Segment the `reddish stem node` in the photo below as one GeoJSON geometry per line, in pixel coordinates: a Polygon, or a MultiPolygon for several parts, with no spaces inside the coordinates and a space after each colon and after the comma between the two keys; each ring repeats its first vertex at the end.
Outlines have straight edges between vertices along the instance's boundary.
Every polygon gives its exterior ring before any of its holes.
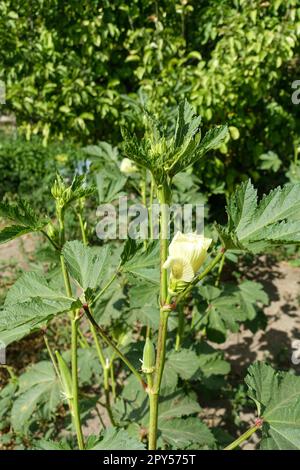
{"type": "Polygon", "coordinates": [[[258,418],[255,419],[255,426],[260,427],[263,425],[263,418],[258,417],[258,418]]]}

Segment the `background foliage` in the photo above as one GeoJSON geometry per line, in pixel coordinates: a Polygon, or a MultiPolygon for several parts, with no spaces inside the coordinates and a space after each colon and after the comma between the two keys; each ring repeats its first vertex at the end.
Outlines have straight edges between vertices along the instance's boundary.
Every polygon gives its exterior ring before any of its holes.
{"type": "Polygon", "coordinates": [[[299,132],[299,110],[291,101],[291,84],[296,78],[299,65],[300,10],[297,0],[248,1],[244,0],[165,1],[135,0],[131,2],[97,0],[60,2],[56,0],[42,0],[38,2],[5,0],[0,2],[0,78],[7,82],[7,110],[16,114],[19,127],[29,136],[37,133],[42,135],[45,142],[55,137],[91,142],[98,140],[119,141],[119,124],[134,120],[133,124],[140,126],[140,112],[134,117],[125,111],[134,104],[137,111],[147,98],[155,112],[174,106],[184,95],[202,116],[205,127],[226,122],[231,126],[231,140],[217,152],[217,160],[206,163],[199,183],[213,194],[229,189],[246,174],[256,181],[260,178],[266,183],[266,170],[277,172],[274,176],[276,184],[286,178],[285,172],[289,170],[288,178],[299,174],[298,166],[289,168],[298,146],[299,132]]]}

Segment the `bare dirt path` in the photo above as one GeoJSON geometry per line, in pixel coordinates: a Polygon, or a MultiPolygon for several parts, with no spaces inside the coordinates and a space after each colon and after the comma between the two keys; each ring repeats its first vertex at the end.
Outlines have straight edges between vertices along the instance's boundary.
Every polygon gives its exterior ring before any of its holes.
{"type": "MultiPolygon", "coordinates": [[[[300,375],[300,365],[294,364],[292,358],[294,341],[300,339],[300,268],[283,261],[275,263],[270,259],[263,257],[258,260],[257,265],[252,269],[247,277],[263,284],[265,289],[269,296],[270,302],[268,306],[263,309],[267,322],[265,329],[254,333],[242,327],[241,331],[235,334],[231,333],[225,343],[214,346],[224,351],[225,357],[231,364],[232,373],[243,381],[248,366],[256,360],[262,360],[266,361],[278,369],[293,370],[300,375]]],[[[228,411],[223,400],[215,401],[204,408],[203,415],[210,426],[217,426],[223,422],[228,411]]],[[[254,434],[251,439],[243,444],[242,448],[246,450],[254,450],[259,440],[258,434],[254,434]]],[[[255,413],[243,413],[239,414],[241,420],[248,427],[254,423],[255,413]]]]}
{"type": "Polygon", "coordinates": [[[291,367],[300,373],[300,367],[292,363],[293,342],[300,339],[300,268],[291,266],[288,262],[282,261],[271,266],[267,261],[262,261],[251,272],[251,278],[262,283],[270,299],[270,304],[264,308],[264,313],[267,318],[267,325],[265,330],[260,330],[254,334],[248,330],[243,330],[236,334],[231,334],[226,342],[220,346],[225,352],[225,356],[231,361],[233,372],[239,373],[256,360],[264,360],[279,365],[281,364],[287,368],[291,367]]]}

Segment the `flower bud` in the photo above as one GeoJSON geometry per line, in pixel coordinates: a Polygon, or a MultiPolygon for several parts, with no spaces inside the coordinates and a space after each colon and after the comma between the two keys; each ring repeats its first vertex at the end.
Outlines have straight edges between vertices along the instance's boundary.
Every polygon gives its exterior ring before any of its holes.
{"type": "Polygon", "coordinates": [[[146,338],[146,341],[144,347],[143,353],[142,370],[145,374],[150,374],[154,372],[155,368],[155,349],[153,345],[153,344],[149,338],[146,338]]]}
{"type": "Polygon", "coordinates": [[[56,199],[60,199],[62,196],[65,189],[65,186],[63,180],[59,174],[58,176],[57,174],[56,179],[51,189],[51,192],[54,198],[56,199]]]}
{"type": "Polygon", "coordinates": [[[206,238],[202,235],[199,235],[195,233],[183,234],[181,232],[177,232],[169,247],[169,255],[163,266],[166,269],[170,268],[171,271],[170,276],[170,283],[169,287],[170,291],[177,293],[183,290],[188,283],[192,282],[197,272],[207,257],[207,251],[212,241],[211,239],[206,238]]]}

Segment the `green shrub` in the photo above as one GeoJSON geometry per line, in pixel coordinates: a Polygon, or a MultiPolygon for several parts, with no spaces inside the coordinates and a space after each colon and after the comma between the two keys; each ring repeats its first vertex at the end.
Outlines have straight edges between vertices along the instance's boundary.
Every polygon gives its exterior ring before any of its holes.
{"type": "Polygon", "coordinates": [[[27,142],[23,137],[17,137],[7,136],[0,134],[0,171],[2,183],[0,187],[0,197],[9,200],[14,199],[16,195],[29,199],[32,205],[36,207],[41,208],[48,205],[50,193],[50,185],[54,178],[57,170],[64,169],[65,176],[72,176],[75,170],[75,166],[82,156],[80,149],[69,143],[54,143],[44,147],[40,138],[35,138],[27,142]]]}

